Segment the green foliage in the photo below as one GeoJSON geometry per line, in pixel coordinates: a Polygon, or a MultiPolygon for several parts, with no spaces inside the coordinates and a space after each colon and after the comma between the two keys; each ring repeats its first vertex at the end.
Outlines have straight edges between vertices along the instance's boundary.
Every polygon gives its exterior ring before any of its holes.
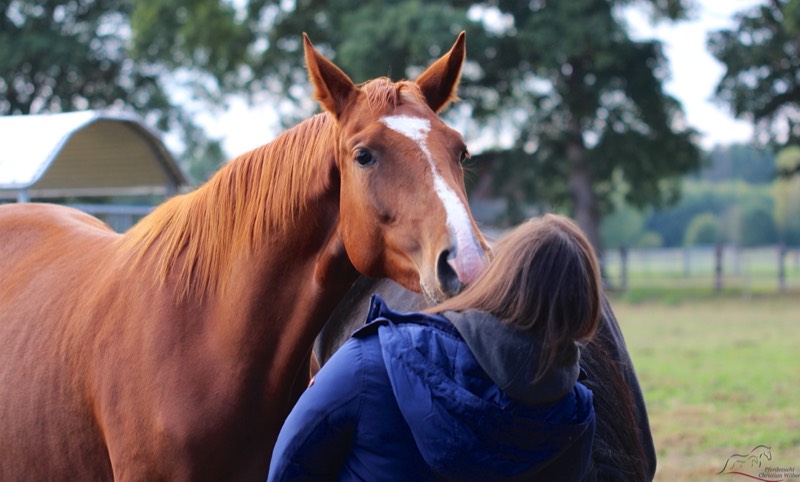
{"type": "Polygon", "coordinates": [[[787,146],[780,151],[775,159],[776,169],[780,172],[784,172],[786,173],[794,171],[800,167],[800,146],[787,146]]]}
{"type": "Polygon", "coordinates": [[[684,243],[686,246],[707,245],[713,245],[723,241],[723,237],[722,228],[716,216],[711,213],[707,212],[696,215],[691,221],[687,227],[684,243]]]}
{"type": "MultiPolygon", "coordinates": [[[[792,176],[783,176],[776,179],[773,186],[775,199],[774,217],[779,239],[790,245],[800,245],[800,173],[792,176]]],[[[794,171],[800,169],[800,146],[790,146],[780,151],[776,159],[777,169],[784,172],[794,171]]]]}
{"type": "MultiPolygon", "coordinates": [[[[686,229],[694,217],[703,213],[712,213],[718,220],[725,240],[729,242],[740,243],[744,233],[752,229],[765,229],[751,224],[762,222],[753,217],[744,217],[744,214],[757,210],[770,219],[774,204],[771,185],[753,185],[741,182],[726,182],[714,183],[702,181],[685,180],[683,188],[684,195],[679,203],[672,207],[652,212],[645,222],[646,229],[658,232],[663,237],[665,246],[682,246],[686,239],[686,229]]],[[[763,232],[765,242],[773,243],[776,241],[774,227],[763,232]]],[[[751,236],[750,232],[745,236],[751,236]]]]}
{"type": "Polygon", "coordinates": [[[129,3],[119,0],[97,0],[86,2],[64,2],[49,0],[17,1],[0,3],[0,45],[4,45],[0,52],[0,115],[72,110],[78,108],[111,106],[119,99],[130,98],[130,104],[139,109],[165,108],[169,104],[154,75],[127,64],[125,39],[117,32],[125,27],[129,3]]]}
{"type": "Polygon", "coordinates": [[[507,97],[508,106],[521,120],[516,144],[528,152],[530,160],[519,164],[508,175],[509,180],[525,179],[516,173],[529,168],[553,174],[539,177],[540,183],[523,186],[534,200],[541,193],[574,206],[576,193],[566,181],[575,170],[588,169],[598,210],[602,213],[610,211],[608,182],[615,169],[620,170],[629,185],[626,200],[636,206],[659,205],[671,199],[673,185],[664,185],[663,179],[682,175],[699,166],[699,155],[689,139],[690,131],[672,130],[672,120],[681,113],[678,104],[663,92],[660,79],[665,63],[659,43],[632,41],[612,14],[612,2],[582,0],[578,1],[548,3],[540,9],[522,8],[518,2],[499,2],[500,10],[513,12],[516,29],[513,46],[517,53],[503,56],[504,68],[521,79],[521,84],[510,83],[509,88],[515,95],[507,97]]]}
{"type": "MultiPolygon", "coordinates": [[[[133,40],[131,55],[134,60],[158,64],[171,69],[184,68],[207,74],[215,81],[228,87],[238,87],[241,80],[237,69],[249,61],[247,47],[254,42],[254,32],[246,26],[245,17],[239,18],[233,5],[227,2],[204,0],[148,0],[134,2],[130,18],[133,40]]],[[[207,93],[213,93],[217,90],[198,83],[197,87],[205,89],[207,93]]]]}
{"type": "Polygon", "coordinates": [[[160,130],[175,133],[185,147],[185,152],[178,156],[184,166],[199,175],[207,171],[193,166],[196,161],[217,165],[222,159],[219,143],[211,139],[195,124],[188,109],[172,102],[169,91],[178,83],[174,68],[181,67],[191,74],[185,86],[192,86],[195,99],[217,100],[222,91],[220,85],[232,86],[238,65],[243,62],[247,36],[237,30],[229,3],[209,0],[196,0],[179,3],[156,0],[76,0],[66,1],[44,0],[14,0],[0,4],[0,96],[0,115],[60,112],[88,109],[119,108],[135,111],[160,130]]]}
{"type": "Polygon", "coordinates": [[[715,146],[708,155],[703,167],[698,176],[702,180],[714,182],[738,180],[753,184],[764,184],[772,182],[776,174],[775,157],[771,150],[748,144],[733,144],[725,146],[715,146]]]}
{"type": "Polygon", "coordinates": [[[740,231],[738,234],[738,245],[743,247],[762,246],[760,245],[774,244],[777,239],[777,233],[774,221],[770,207],[751,205],[741,213],[740,231]]]}
{"type": "MultiPolygon", "coordinates": [[[[308,89],[297,88],[307,85],[302,49],[301,34],[305,31],[317,48],[334,61],[357,83],[381,76],[390,76],[395,79],[413,78],[433,59],[447,51],[461,30],[468,30],[468,58],[475,58],[476,25],[465,18],[469,2],[459,2],[443,5],[439,2],[414,0],[394,1],[369,1],[337,0],[323,3],[310,0],[297,0],[293,2],[267,2],[261,7],[258,2],[250,2],[250,11],[259,9],[272,20],[264,33],[268,48],[251,63],[255,86],[280,94],[306,110],[303,115],[318,107],[307,101],[308,89]]],[[[465,72],[465,79],[471,77],[465,72]]]]}
{"type": "Polygon", "coordinates": [[[346,14],[345,23],[350,26],[348,33],[336,50],[337,61],[342,62],[360,82],[380,76],[393,76],[403,78],[415,78],[414,67],[421,68],[429,58],[441,55],[449,48],[459,30],[467,26],[466,12],[445,5],[414,1],[410,2],[371,2],[346,14]],[[427,32],[423,37],[419,32],[427,32]]]}
{"type": "Polygon", "coordinates": [[[629,207],[617,208],[612,214],[605,216],[601,225],[601,232],[604,247],[608,249],[623,247],[629,247],[635,245],[643,233],[644,220],[641,213],[629,207]]]}
{"type": "MultiPolygon", "coordinates": [[[[566,2],[451,2],[448,6],[431,0],[369,1],[336,0],[331,2],[253,0],[243,3],[214,0],[70,0],[16,0],[6,4],[0,20],[0,43],[21,48],[5,49],[0,56],[0,114],[83,109],[123,104],[145,115],[162,130],[178,131],[191,156],[197,156],[199,145],[216,152],[192,123],[187,108],[171,104],[166,86],[178,86],[192,94],[191,102],[220,102],[226,92],[266,90],[308,106],[306,83],[300,34],[304,31],[358,82],[380,75],[411,78],[450,46],[459,30],[468,30],[469,62],[464,71],[461,93],[471,108],[453,109],[450,115],[477,119],[498,135],[496,163],[491,171],[502,193],[520,193],[519,201],[545,202],[592,214],[590,221],[611,210],[609,174],[618,168],[629,183],[628,199],[635,207],[672,201],[677,191],[676,178],[699,165],[697,150],[690,140],[692,131],[675,129],[681,107],[660,88],[667,69],[659,43],[631,41],[613,11],[629,1],[577,0],[566,2]],[[583,184],[568,181],[578,173],[583,184]],[[501,22],[484,21],[490,13],[501,22]]],[[[687,0],[648,0],[653,18],[680,18],[686,12],[687,0]]]]}
{"type": "Polygon", "coordinates": [[[641,248],[645,249],[652,248],[658,248],[663,246],[663,239],[660,234],[652,231],[648,231],[641,234],[637,240],[634,245],[635,248],[641,248]]]}
{"type": "Polygon", "coordinates": [[[716,89],[717,97],[732,107],[737,116],[753,118],[761,131],[782,143],[790,143],[800,141],[800,112],[797,108],[800,103],[800,78],[797,73],[800,62],[800,51],[797,41],[800,36],[800,0],[774,0],[755,7],[738,15],[736,29],[717,31],[709,37],[708,45],[713,55],[725,65],[725,72],[716,89]]]}

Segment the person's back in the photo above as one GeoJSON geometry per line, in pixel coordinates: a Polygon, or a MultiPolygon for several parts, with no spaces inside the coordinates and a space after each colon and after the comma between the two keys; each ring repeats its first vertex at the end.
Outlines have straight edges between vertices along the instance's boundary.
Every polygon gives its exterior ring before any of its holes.
{"type": "MultiPolygon", "coordinates": [[[[594,430],[591,392],[574,380],[578,372],[571,367],[558,370],[542,382],[532,386],[523,375],[507,381],[506,388],[530,391],[530,401],[543,397],[535,406],[513,400],[485,373],[462,336],[447,319],[436,315],[394,313],[375,297],[367,324],[324,366],[298,406],[286,422],[273,457],[270,480],[295,480],[307,478],[334,480],[493,480],[535,477],[552,480],[544,475],[550,466],[558,472],[548,472],[560,480],[579,480],[589,468],[578,461],[588,461],[594,430]],[[290,441],[282,435],[290,432],[295,434],[290,441]],[[322,419],[320,412],[332,411],[322,419]],[[338,403],[333,411],[330,403],[338,403]]],[[[494,335],[515,354],[507,358],[505,372],[531,356],[531,348],[499,321],[475,312],[460,316],[457,323],[477,329],[481,335],[494,335]]]]}
{"type": "Polygon", "coordinates": [[[490,273],[483,287],[480,279],[471,291],[501,298],[500,303],[507,305],[510,297],[538,296],[536,303],[520,303],[518,312],[507,311],[502,319],[495,316],[496,309],[474,310],[470,306],[487,307],[477,297],[466,294],[442,306],[439,313],[393,313],[378,297],[373,300],[366,325],[357,331],[322,368],[285,423],[272,457],[269,480],[582,480],[592,477],[591,448],[595,422],[591,392],[577,381],[579,352],[575,342],[593,335],[599,314],[599,275],[591,252],[587,263],[581,260],[575,272],[571,251],[565,259],[547,252],[550,248],[562,250],[546,233],[564,236],[561,218],[547,217],[548,222],[532,231],[546,238],[528,259],[509,261],[517,238],[498,246],[498,256],[488,270],[508,274],[508,266],[527,265],[504,293],[490,273]],[[552,317],[576,317],[573,323],[560,321],[552,317]],[[578,296],[567,292],[565,284],[570,284],[578,296]],[[462,297],[467,305],[457,304],[462,297]]]}

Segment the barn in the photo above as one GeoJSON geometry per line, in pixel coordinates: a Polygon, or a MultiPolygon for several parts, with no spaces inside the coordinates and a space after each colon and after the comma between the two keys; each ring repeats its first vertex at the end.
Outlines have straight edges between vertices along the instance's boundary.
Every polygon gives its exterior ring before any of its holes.
{"type": "Polygon", "coordinates": [[[189,184],[188,178],[164,144],[159,133],[146,126],[139,116],[121,112],[91,110],[67,113],[0,117],[0,202],[27,202],[32,201],[57,202],[79,200],[77,207],[102,218],[117,230],[123,230],[152,208],[152,204],[108,203],[108,199],[162,199],[184,190],[189,184]]]}

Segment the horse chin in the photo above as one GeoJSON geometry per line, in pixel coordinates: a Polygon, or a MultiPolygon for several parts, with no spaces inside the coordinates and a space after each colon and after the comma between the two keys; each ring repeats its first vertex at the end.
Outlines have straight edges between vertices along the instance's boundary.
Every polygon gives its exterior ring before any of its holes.
{"type": "Polygon", "coordinates": [[[427,303],[431,306],[436,305],[448,298],[441,290],[435,287],[433,289],[428,283],[421,282],[420,284],[422,293],[424,296],[427,303]]]}

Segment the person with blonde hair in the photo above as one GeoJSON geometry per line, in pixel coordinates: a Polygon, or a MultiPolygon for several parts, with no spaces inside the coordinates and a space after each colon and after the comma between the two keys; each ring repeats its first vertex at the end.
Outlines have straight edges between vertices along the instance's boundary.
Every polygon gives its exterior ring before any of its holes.
{"type": "Polygon", "coordinates": [[[393,311],[374,295],[366,321],[322,368],[285,421],[273,453],[268,480],[590,480],[594,475],[591,453],[596,420],[591,391],[579,382],[580,347],[598,330],[602,306],[601,277],[595,252],[582,231],[567,217],[549,214],[518,226],[496,242],[494,259],[479,278],[458,295],[424,312],[402,313],[393,311]]]}

